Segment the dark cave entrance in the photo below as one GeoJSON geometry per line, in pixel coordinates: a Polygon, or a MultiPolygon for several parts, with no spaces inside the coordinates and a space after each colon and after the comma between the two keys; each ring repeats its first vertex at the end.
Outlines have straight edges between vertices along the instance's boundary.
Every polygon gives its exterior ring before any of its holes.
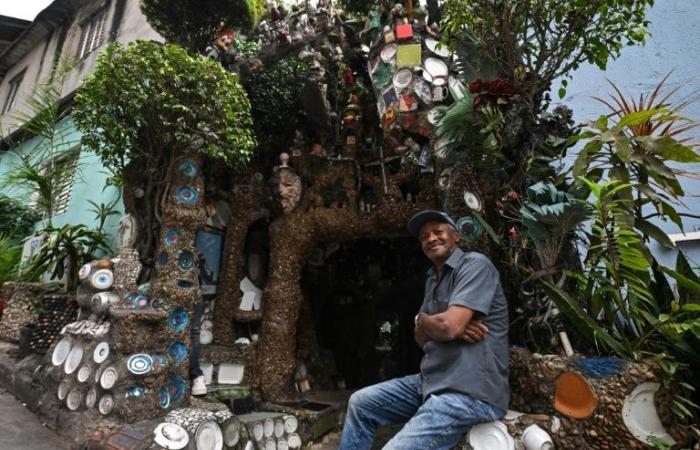
{"type": "MultiPolygon", "coordinates": [[[[310,310],[321,363],[309,368],[314,389],[344,389],[353,390],[399,376],[417,373],[422,353],[413,339],[413,322],[422,302],[428,261],[423,255],[415,239],[414,238],[361,239],[339,243],[324,243],[316,245],[302,273],[301,287],[310,310]]],[[[300,321],[299,327],[311,325],[300,321]]]]}

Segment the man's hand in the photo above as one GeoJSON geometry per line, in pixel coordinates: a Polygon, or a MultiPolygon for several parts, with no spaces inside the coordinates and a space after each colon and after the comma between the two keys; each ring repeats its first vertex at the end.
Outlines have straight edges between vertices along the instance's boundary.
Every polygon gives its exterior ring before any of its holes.
{"type": "Polygon", "coordinates": [[[485,336],[489,329],[479,320],[475,319],[469,322],[466,327],[464,333],[463,338],[466,342],[471,343],[475,343],[483,340],[485,336]]]}
{"type": "Polygon", "coordinates": [[[416,342],[421,349],[422,349],[425,344],[429,338],[427,334],[425,332],[420,326],[416,325],[414,328],[414,337],[416,342]]]}

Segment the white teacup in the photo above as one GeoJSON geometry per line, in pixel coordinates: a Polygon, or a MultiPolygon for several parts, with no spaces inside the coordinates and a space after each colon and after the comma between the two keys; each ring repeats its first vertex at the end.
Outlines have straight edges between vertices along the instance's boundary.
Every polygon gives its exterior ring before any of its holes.
{"type": "Polygon", "coordinates": [[[553,441],[547,432],[537,425],[533,424],[526,428],[523,433],[522,439],[526,450],[550,450],[554,449],[553,441]]]}

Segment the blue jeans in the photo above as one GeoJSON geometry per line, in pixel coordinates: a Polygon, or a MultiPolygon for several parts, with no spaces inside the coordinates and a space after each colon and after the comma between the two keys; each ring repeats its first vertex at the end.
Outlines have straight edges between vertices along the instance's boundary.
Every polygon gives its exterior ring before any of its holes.
{"type": "Polygon", "coordinates": [[[353,394],[350,398],[339,450],[370,450],[376,428],[407,422],[403,428],[384,446],[382,450],[427,450],[450,449],[455,446],[471,426],[500,419],[506,414],[502,409],[460,393],[443,393],[430,395],[423,403],[420,375],[412,375],[391,380],[361,389],[353,394]]]}

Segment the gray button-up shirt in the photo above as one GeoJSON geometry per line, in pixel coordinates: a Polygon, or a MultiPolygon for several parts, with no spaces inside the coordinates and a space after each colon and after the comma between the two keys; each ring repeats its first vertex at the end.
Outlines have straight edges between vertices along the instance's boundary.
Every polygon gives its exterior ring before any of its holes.
{"type": "Polygon", "coordinates": [[[447,260],[439,274],[432,267],[428,272],[421,312],[432,315],[444,312],[449,306],[458,305],[473,310],[476,318],[481,320],[488,328],[488,332],[483,340],[474,344],[459,340],[444,342],[429,340],[424,345],[425,355],[421,363],[422,388],[424,400],[428,395],[447,391],[464,393],[507,411],[510,394],[508,379],[508,306],[501,287],[499,273],[487,256],[476,252],[465,253],[458,247],[447,260]]]}

